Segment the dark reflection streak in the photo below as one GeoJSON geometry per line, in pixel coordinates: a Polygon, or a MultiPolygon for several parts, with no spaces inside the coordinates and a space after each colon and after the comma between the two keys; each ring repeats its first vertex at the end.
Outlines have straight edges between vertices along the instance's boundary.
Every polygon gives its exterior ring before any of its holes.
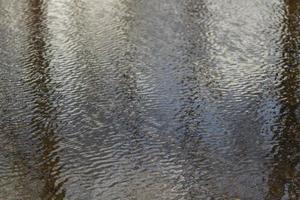
{"type": "Polygon", "coordinates": [[[207,49],[208,41],[204,33],[208,31],[208,28],[205,20],[203,20],[201,24],[196,24],[195,21],[200,18],[205,18],[205,13],[209,13],[203,1],[198,1],[190,0],[186,2],[185,9],[186,11],[184,20],[187,31],[185,31],[189,33],[186,37],[186,55],[188,55],[184,60],[185,71],[180,81],[182,85],[184,91],[181,99],[184,104],[181,111],[179,113],[181,121],[185,123],[184,128],[186,132],[191,133],[197,134],[199,130],[194,129],[200,125],[199,119],[200,109],[204,107],[199,104],[205,103],[205,99],[201,95],[201,90],[209,89],[206,87],[201,87],[203,82],[207,81],[212,77],[209,77],[209,69],[207,59],[209,56],[207,49]],[[199,101],[200,97],[203,101],[199,101]],[[202,40],[198,41],[200,37],[202,40]]]}
{"type": "Polygon", "coordinates": [[[187,0],[185,3],[184,21],[187,35],[185,36],[186,44],[186,51],[185,55],[189,55],[184,60],[184,71],[180,81],[183,88],[182,96],[180,100],[183,104],[177,115],[178,120],[181,125],[178,130],[182,134],[181,143],[183,151],[184,167],[185,186],[187,193],[186,199],[198,199],[206,197],[208,191],[202,183],[204,183],[204,178],[203,169],[199,169],[208,158],[208,150],[202,139],[202,134],[205,133],[204,127],[206,122],[203,118],[203,114],[205,115],[206,104],[208,100],[202,94],[202,92],[206,92],[210,90],[209,85],[205,85],[212,80],[210,69],[211,63],[208,49],[209,43],[206,34],[209,30],[208,18],[209,12],[204,1],[187,0]],[[199,19],[201,19],[201,23],[199,23],[199,19]]]}
{"type": "Polygon", "coordinates": [[[62,188],[63,182],[58,182],[59,175],[61,168],[59,165],[59,156],[57,155],[58,141],[58,125],[56,119],[59,111],[55,101],[53,100],[55,91],[54,88],[50,73],[49,59],[47,53],[46,37],[45,32],[47,28],[45,24],[45,4],[39,0],[30,0],[28,3],[28,17],[27,21],[29,32],[29,44],[26,70],[27,70],[26,84],[30,87],[30,93],[32,94],[33,110],[31,124],[32,130],[32,140],[37,149],[34,156],[34,162],[37,162],[33,173],[37,173],[36,182],[41,182],[39,194],[40,198],[44,200],[63,199],[65,195],[65,191],[62,188]]]}
{"type": "MultiPolygon", "coordinates": [[[[130,151],[130,154],[134,152],[138,149],[143,149],[142,145],[139,141],[144,137],[141,133],[141,123],[142,125],[141,113],[142,113],[140,105],[141,96],[138,93],[138,89],[137,78],[135,63],[135,54],[134,49],[132,45],[128,47],[124,49],[126,49],[121,56],[124,58],[123,62],[117,62],[116,67],[120,69],[120,75],[117,88],[121,95],[121,104],[122,108],[117,109],[123,112],[120,115],[122,122],[123,127],[121,129],[128,131],[129,135],[128,142],[130,143],[128,151],[130,151]]],[[[131,13],[130,17],[124,17],[120,19],[121,23],[125,25],[122,30],[125,37],[125,45],[130,44],[129,34],[132,27],[131,27],[134,22],[134,14],[136,7],[136,1],[121,0],[120,3],[124,6],[125,10],[124,13],[131,13]]],[[[141,161],[136,162],[136,158],[132,154],[132,158],[135,162],[135,168],[140,167],[141,161]]]]}
{"type": "Polygon", "coordinates": [[[286,8],[285,11],[285,17],[283,23],[284,28],[282,44],[283,46],[282,54],[283,66],[283,71],[281,75],[282,80],[278,87],[279,89],[280,102],[282,106],[281,115],[279,119],[279,128],[277,132],[275,132],[275,139],[278,143],[273,150],[274,155],[273,158],[273,167],[268,179],[269,192],[267,196],[267,199],[273,200],[285,198],[284,199],[296,200],[300,198],[300,187],[299,172],[296,168],[300,161],[299,155],[300,149],[299,139],[300,127],[297,111],[299,108],[299,99],[297,91],[299,84],[299,60],[298,56],[299,52],[299,44],[297,40],[300,33],[299,24],[300,2],[297,0],[286,0],[285,3],[286,8]]]}

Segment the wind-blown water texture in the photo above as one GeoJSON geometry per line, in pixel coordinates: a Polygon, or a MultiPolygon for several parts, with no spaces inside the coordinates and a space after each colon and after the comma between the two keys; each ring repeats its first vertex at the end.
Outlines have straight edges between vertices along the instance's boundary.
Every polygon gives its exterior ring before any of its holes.
{"type": "Polygon", "coordinates": [[[111,200],[115,199],[134,200],[174,200],[238,199],[248,200],[298,200],[300,196],[300,112],[299,108],[300,56],[300,1],[294,0],[71,0],[0,0],[0,200],[111,200]]]}

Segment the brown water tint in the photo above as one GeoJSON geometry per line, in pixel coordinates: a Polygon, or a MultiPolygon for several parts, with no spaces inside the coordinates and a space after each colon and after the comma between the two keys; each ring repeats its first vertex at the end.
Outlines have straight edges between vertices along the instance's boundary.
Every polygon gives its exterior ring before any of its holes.
{"type": "Polygon", "coordinates": [[[300,196],[300,33],[300,1],[294,0],[76,0],[0,0],[0,200],[104,200],[120,199],[129,200],[166,199],[196,200],[201,199],[298,200],[300,196]]]}

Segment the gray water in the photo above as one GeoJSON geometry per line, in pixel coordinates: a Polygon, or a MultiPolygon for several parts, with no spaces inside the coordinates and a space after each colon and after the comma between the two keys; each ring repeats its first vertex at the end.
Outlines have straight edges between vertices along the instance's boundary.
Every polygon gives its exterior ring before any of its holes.
{"type": "Polygon", "coordinates": [[[0,200],[212,200],[240,199],[245,200],[300,200],[300,1],[294,0],[0,0],[0,200]]]}

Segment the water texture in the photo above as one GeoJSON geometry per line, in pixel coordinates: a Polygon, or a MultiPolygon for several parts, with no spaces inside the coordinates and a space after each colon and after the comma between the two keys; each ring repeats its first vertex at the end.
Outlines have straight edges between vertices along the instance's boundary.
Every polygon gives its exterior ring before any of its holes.
{"type": "Polygon", "coordinates": [[[295,0],[0,0],[0,200],[176,200],[300,200],[300,1],[295,0]]]}

